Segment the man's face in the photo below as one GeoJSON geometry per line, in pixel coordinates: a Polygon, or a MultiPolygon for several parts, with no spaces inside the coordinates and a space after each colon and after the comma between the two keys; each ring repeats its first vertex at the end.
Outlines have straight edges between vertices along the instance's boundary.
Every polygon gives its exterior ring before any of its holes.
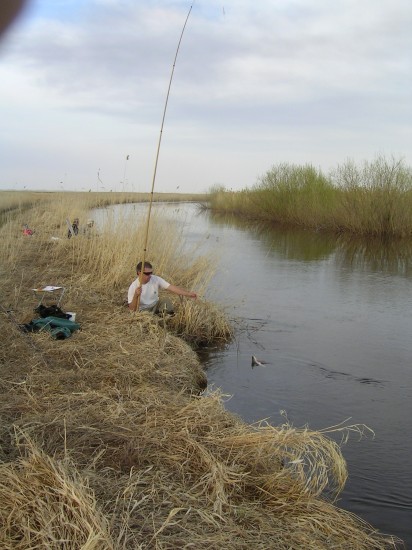
{"type": "Polygon", "coordinates": [[[138,275],[140,280],[141,279],[141,284],[146,284],[150,279],[154,269],[146,267],[143,272],[144,273],[139,272],[138,275]],[[141,274],[141,278],[140,276],[141,274]]]}

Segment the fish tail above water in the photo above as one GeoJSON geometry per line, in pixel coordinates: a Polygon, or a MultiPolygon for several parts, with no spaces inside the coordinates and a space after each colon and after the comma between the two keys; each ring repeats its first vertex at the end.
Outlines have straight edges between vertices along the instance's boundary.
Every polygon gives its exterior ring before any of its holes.
{"type": "Polygon", "coordinates": [[[252,367],[257,366],[263,366],[264,363],[260,361],[255,357],[257,356],[252,355],[252,360],[251,365],[252,367]]]}

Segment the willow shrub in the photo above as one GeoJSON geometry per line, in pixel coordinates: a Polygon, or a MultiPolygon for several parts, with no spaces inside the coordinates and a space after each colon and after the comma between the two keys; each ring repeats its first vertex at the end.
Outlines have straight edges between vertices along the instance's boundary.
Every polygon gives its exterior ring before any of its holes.
{"type": "Polygon", "coordinates": [[[383,157],[379,157],[372,162],[365,162],[360,166],[355,165],[352,161],[348,161],[336,169],[332,176],[334,183],[339,191],[339,206],[335,213],[337,225],[354,233],[378,236],[391,236],[404,237],[412,235],[412,168],[405,165],[403,161],[393,159],[387,160],[383,157]]]}
{"type": "Polygon", "coordinates": [[[257,183],[250,191],[246,189],[236,193],[226,191],[222,188],[215,188],[211,190],[211,205],[213,209],[228,211],[244,215],[250,218],[261,219],[273,222],[292,224],[314,227],[322,226],[329,223],[330,213],[336,193],[335,189],[328,179],[311,165],[295,166],[288,164],[281,164],[271,168],[257,183]]]}
{"type": "Polygon", "coordinates": [[[335,195],[333,186],[325,176],[311,165],[299,166],[294,166],[287,164],[281,164],[270,169],[258,182],[255,188],[261,206],[265,213],[265,217],[278,222],[314,227],[322,226],[327,223],[330,211],[335,195]]]}
{"type": "Polygon", "coordinates": [[[326,177],[311,165],[297,166],[286,164],[280,164],[271,168],[265,175],[261,177],[252,189],[245,189],[239,192],[229,192],[220,187],[211,190],[210,203],[213,210],[229,212],[249,218],[304,227],[354,233],[361,235],[403,237],[412,235],[412,169],[400,161],[379,157],[371,162],[365,162],[359,167],[349,160],[326,177]]]}

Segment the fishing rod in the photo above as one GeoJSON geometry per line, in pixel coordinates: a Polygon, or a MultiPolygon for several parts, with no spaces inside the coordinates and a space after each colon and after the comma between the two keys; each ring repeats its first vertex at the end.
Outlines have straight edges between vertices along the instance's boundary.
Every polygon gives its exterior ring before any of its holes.
{"type": "MultiPolygon", "coordinates": [[[[180,47],[187,23],[194,4],[194,1],[191,5],[186,17],[180,36],[177,47],[174,59],[167,92],[164,108],[160,131],[158,143],[155,160],[154,170],[150,195],[149,205],[145,232],[144,245],[141,264],[141,269],[139,279],[141,286],[147,249],[151,211],[152,207],[157,168],[164,125],[168,103],[173,77],[176,63],[180,47]]],[[[139,311],[140,295],[137,295],[137,306],[136,311],[139,311]]]]}

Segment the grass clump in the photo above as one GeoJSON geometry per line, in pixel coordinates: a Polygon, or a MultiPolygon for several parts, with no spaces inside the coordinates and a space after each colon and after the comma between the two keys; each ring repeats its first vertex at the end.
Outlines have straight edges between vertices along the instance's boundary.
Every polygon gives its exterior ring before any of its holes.
{"type": "Polygon", "coordinates": [[[232,327],[228,324],[227,319],[223,311],[211,303],[204,302],[200,303],[186,301],[180,305],[175,316],[171,321],[171,325],[174,331],[188,342],[194,343],[197,346],[204,346],[215,343],[230,341],[234,335],[232,327]]]}
{"type": "Polygon", "coordinates": [[[81,477],[69,460],[57,460],[41,451],[34,443],[27,440],[25,452],[14,462],[0,464],[0,492],[1,500],[0,515],[2,528],[0,528],[0,547],[5,550],[26,550],[30,548],[79,548],[111,550],[117,547],[111,533],[109,521],[98,507],[93,493],[87,485],[87,480],[81,477]]]}

